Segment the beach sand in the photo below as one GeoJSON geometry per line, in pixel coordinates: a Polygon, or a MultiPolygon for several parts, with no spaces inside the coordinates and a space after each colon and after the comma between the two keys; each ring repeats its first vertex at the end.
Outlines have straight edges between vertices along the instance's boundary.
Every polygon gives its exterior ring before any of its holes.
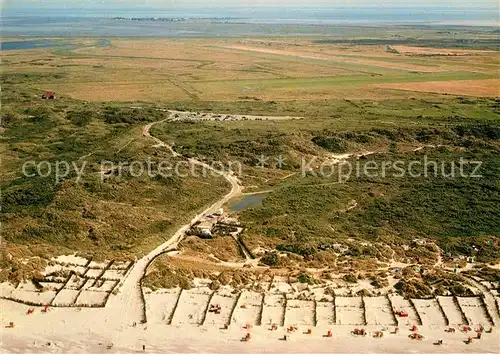
{"type": "Polygon", "coordinates": [[[421,342],[408,339],[409,329],[401,327],[399,334],[390,334],[388,330],[382,339],[373,338],[370,332],[381,329],[381,326],[364,326],[370,333],[365,337],[354,337],[350,332],[354,326],[318,325],[310,335],[304,334],[305,328],[299,327],[298,331],[290,335],[289,341],[280,340],[286,332],[282,326],[276,331],[270,331],[267,326],[255,326],[250,330],[252,337],[248,343],[240,340],[248,331],[235,323],[226,330],[220,329],[218,325],[209,325],[199,326],[187,324],[181,325],[152,324],[122,325],[128,322],[118,314],[103,308],[52,308],[45,314],[37,307],[32,315],[26,315],[26,310],[31,307],[1,299],[0,304],[1,308],[0,321],[2,326],[1,349],[3,353],[134,353],[141,352],[144,344],[148,353],[302,353],[306,350],[311,353],[429,353],[499,353],[499,333],[484,334],[482,340],[474,340],[472,344],[467,345],[463,342],[470,335],[459,332],[452,334],[445,333],[443,329],[419,326],[419,331],[425,338],[421,342]],[[444,340],[443,346],[436,346],[432,343],[440,338],[444,340]],[[334,333],[332,338],[323,337],[329,329],[334,333]],[[15,322],[15,328],[4,328],[11,321],[15,322]]]}

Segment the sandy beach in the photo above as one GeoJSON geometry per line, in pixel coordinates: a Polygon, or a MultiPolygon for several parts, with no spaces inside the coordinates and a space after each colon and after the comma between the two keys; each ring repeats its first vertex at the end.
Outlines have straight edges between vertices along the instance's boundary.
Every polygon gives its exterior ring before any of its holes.
{"type": "Polygon", "coordinates": [[[142,348],[145,344],[145,352],[152,353],[253,353],[257,352],[282,353],[303,353],[305,348],[312,353],[324,353],[328,352],[347,353],[357,352],[370,353],[497,353],[499,348],[499,332],[495,331],[468,345],[463,342],[469,335],[459,332],[449,334],[430,326],[419,326],[419,332],[426,338],[420,342],[408,339],[409,328],[401,326],[399,334],[385,333],[383,338],[373,338],[370,333],[381,329],[381,326],[364,326],[369,333],[366,337],[354,337],[350,332],[354,326],[326,325],[314,327],[311,335],[303,334],[310,327],[304,326],[290,336],[288,341],[280,340],[286,332],[285,328],[279,327],[277,331],[270,331],[268,326],[254,326],[250,331],[253,339],[245,343],[240,340],[249,331],[236,324],[230,326],[228,330],[221,329],[217,323],[213,325],[208,323],[202,326],[190,324],[175,324],[171,325],[152,323],[137,326],[125,325],[126,319],[105,309],[78,308],[53,308],[43,314],[38,307],[32,315],[25,315],[29,307],[6,300],[0,300],[1,311],[2,339],[1,345],[3,353],[132,353],[143,352],[142,348]],[[8,321],[15,321],[15,328],[4,328],[8,321]],[[444,339],[444,344],[438,347],[432,343],[439,339],[444,339]],[[332,338],[323,337],[329,329],[334,333],[332,338]]]}
{"type": "MultiPolygon", "coordinates": [[[[26,282],[15,285],[0,283],[0,305],[1,347],[3,353],[131,353],[138,352],[161,353],[303,353],[305,348],[312,353],[334,352],[391,353],[499,353],[499,333],[496,326],[500,323],[497,297],[493,285],[470,278],[471,297],[458,298],[447,296],[425,299],[406,299],[387,290],[375,296],[360,296],[359,292],[370,286],[368,281],[360,281],[355,285],[336,279],[317,284],[307,284],[282,276],[265,276],[241,290],[228,285],[213,288],[210,280],[196,278],[191,289],[158,289],[154,291],[142,286],[141,282],[151,261],[164,252],[173,249],[182,238],[190,225],[222,207],[227,201],[241,193],[241,184],[231,173],[221,173],[233,187],[229,193],[176,232],[169,240],[134,262],[97,262],[74,255],[59,256],[50,260],[40,283],[26,282]],[[481,339],[474,339],[468,345],[464,342],[470,337],[474,338],[480,328],[485,330],[481,339]],[[367,335],[361,336],[350,333],[356,328],[365,329],[367,335]],[[421,340],[408,338],[413,332],[424,336],[421,340]],[[463,332],[464,325],[472,327],[468,333],[463,332]],[[455,333],[445,332],[450,327],[454,327],[455,333]],[[398,311],[404,311],[406,316],[397,316],[398,311]],[[249,334],[250,341],[241,340],[249,334]],[[442,339],[443,345],[434,344],[442,339]]],[[[149,130],[153,124],[148,124],[142,133],[149,137],[149,130]]],[[[203,162],[192,159],[191,163],[206,166],[203,162]]]]}
{"type": "Polygon", "coordinates": [[[336,281],[313,285],[292,282],[281,276],[262,278],[260,283],[238,289],[225,285],[213,290],[208,279],[196,278],[192,289],[173,288],[152,290],[132,283],[139,262],[122,264],[95,263],[70,256],[64,256],[52,260],[52,264],[46,268],[42,290],[29,281],[16,286],[6,283],[0,283],[0,317],[2,353],[131,353],[138,352],[161,353],[302,353],[306,345],[310,353],[336,352],[345,353],[498,353],[500,348],[499,317],[496,294],[487,283],[470,278],[472,288],[477,295],[468,297],[441,296],[427,299],[407,299],[393,293],[376,296],[348,296],[348,288],[338,287],[336,281]],[[56,276],[51,272],[76,268],[80,271],[65,276],[56,276]],[[356,328],[366,330],[366,336],[357,336],[351,332],[356,328]],[[409,338],[413,332],[422,335],[422,341],[409,338]],[[484,329],[481,339],[475,339],[479,329],[484,329]],[[248,333],[251,337],[249,341],[242,340],[248,333]],[[469,337],[474,338],[470,344],[464,343],[469,337]],[[377,331],[383,334],[381,338],[375,337],[377,331]],[[443,339],[443,345],[434,344],[443,339]],[[397,315],[401,310],[406,316],[397,315]],[[471,327],[467,333],[463,327],[471,327]],[[453,327],[454,333],[446,332],[453,327]]]}

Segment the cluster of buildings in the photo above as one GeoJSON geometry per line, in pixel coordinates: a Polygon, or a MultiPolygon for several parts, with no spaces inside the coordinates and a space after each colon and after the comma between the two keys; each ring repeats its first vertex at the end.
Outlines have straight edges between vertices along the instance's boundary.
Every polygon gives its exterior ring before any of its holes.
{"type": "Polygon", "coordinates": [[[114,17],[113,20],[117,20],[124,21],[124,20],[131,21],[140,21],[163,22],[183,22],[193,20],[202,20],[225,21],[230,20],[233,18],[225,17],[209,17],[207,18],[201,17],[148,17],[114,17]]]}
{"type": "Polygon", "coordinates": [[[234,233],[238,233],[241,229],[237,220],[229,217],[225,214],[222,208],[213,213],[205,215],[201,220],[193,225],[188,232],[189,235],[193,235],[197,236],[201,238],[213,238],[217,236],[226,236],[231,235],[234,233]]]}

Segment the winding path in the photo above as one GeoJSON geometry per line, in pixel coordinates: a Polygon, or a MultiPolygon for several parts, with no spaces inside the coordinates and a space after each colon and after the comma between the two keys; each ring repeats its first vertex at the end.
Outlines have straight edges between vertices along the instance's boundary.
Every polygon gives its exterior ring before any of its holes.
{"type": "Polygon", "coordinates": [[[159,138],[155,137],[150,134],[150,130],[153,125],[167,121],[170,118],[166,118],[166,119],[159,121],[151,123],[145,126],[144,127],[142,131],[143,136],[153,139],[156,143],[157,144],[153,146],[156,147],[165,147],[170,150],[170,151],[174,157],[178,157],[181,156],[181,155],[173,150],[172,146],[167,144],[159,138]]]}
{"type": "MultiPolygon", "coordinates": [[[[190,226],[200,220],[205,214],[215,212],[231,199],[241,194],[242,188],[237,178],[233,175],[232,171],[227,172],[217,170],[211,166],[195,159],[191,158],[187,160],[192,164],[197,165],[210,170],[222,176],[231,184],[231,188],[230,192],[205,210],[197,215],[187,224],[181,227],[172,237],[135,263],[132,269],[120,288],[119,293],[115,296],[111,296],[107,304],[106,309],[117,315],[122,316],[122,324],[128,326],[134,323],[140,323],[145,321],[143,307],[145,306],[141,287],[141,281],[150,263],[157,257],[164,252],[174,248],[182,239],[190,226]]],[[[156,124],[168,119],[148,124],[143,128],[142,135],[151,138],[158,144],[154,146],[167,147],[175,157],[181,156],[174,151],[172,147],[156,137],[151,136],[150,131],[151,127],[156,124]]]]}

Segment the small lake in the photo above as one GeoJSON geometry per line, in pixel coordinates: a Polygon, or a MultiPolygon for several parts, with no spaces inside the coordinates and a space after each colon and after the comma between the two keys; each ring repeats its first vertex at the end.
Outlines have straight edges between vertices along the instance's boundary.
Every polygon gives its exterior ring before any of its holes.
{"type": "Polygon", "coordinates": [[[253,207],[260,206],[265,198],[266,198],[268,194],[264,193],[262,194],[248,195],[244,197],[231,206],[231,210],[234,211],[240,211],[253,207]]]}
{"type": "Polygon", "coordinates": [[[42,40],[13,41],[11,42],[4,42],[0,43],[1,51],[14,50],[37,49],[40,48],[64,48],[70,45],[59,41],[40,39],[42,40]]]}
{"type": "MultiPolygon", "coordinates": [[[[62,41],[53,40],[45,39],[40,39],[36,40],[17,41],[5,42],[1,42],[0,47],[1,51],[16,50],[39,49],[45,48],[64,49],[68,49],[77,48],[78,45],[62,41]]],[[[110,40],[99,40],[96,45],[101,47],[110,45],[110,40]]]]}

